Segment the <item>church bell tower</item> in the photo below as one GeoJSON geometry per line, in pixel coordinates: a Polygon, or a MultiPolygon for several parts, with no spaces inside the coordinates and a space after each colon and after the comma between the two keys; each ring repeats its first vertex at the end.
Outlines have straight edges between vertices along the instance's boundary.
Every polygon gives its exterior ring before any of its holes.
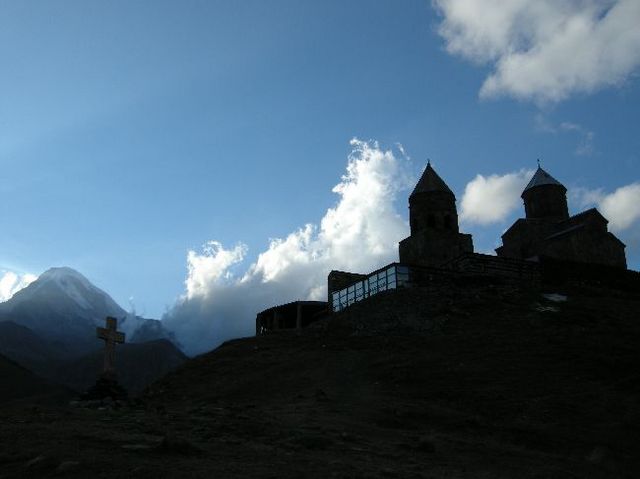
{"type": "Polygon", "coordinates": [[[539,166],[531,180],[524,190],[521,196],[524,201],[526,219],[542,219],[554,221],[560,221],[567,220],[569,216],[566,194],[566,188],[548,173],[539,166]]]}
{"type": "Polygon", "coordinates": [[[422,266],[439,266],[465,252],[473,252],[473,247],[471,235],[459,233],[459,229],[455,195],[438,175],[429,163],[409,198],[409,210],[411,235],[400,242],[399,253],[401,263],[422,266]]]}
{"type": "Polygon", "coordinates": [[[455,195],[437,174],[429,162],[424,172],[409,198],[411,236],[423,230],[443,230],[459,232],[457,211],[455,203],[455,195]]]}

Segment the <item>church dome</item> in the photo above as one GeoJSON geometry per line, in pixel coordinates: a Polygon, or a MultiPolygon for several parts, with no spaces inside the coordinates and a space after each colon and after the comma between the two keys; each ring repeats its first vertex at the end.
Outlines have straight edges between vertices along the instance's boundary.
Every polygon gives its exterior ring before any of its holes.
{"type": "Polygon", "coordinates": [[[443,180],[440,177],[431,166],[430,162],[428,162],[427,166],[409,198],[421,193],[440,192],[445,192],[453,195],[453,193],[443,180]]]}
{"type": "Polygon", "coordinates": [[[562,184],[539,166],[538,168],[533,176],[525,188],[522,194],[535,187],[548,185],[559,186],[567,190],[562,184]]]}

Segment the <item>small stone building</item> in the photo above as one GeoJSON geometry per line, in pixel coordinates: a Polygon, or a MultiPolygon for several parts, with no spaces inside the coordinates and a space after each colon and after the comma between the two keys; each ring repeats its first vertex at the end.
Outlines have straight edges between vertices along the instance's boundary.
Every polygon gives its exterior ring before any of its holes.
{"type": "Polygon", "coordinates": [[[521,259],[534,259],[545,257],[561,260],[605,265],[626,268],[625,245],[614,235],[608,231],[607,225],[608,221],[594,208],[569,217],[565,187],[539,166],[533,177],[522,193],[526,217],[518,219],[502,236],[502,246],[496,249],[498,257],[521,259]]]}
{"type": "Polygon", "coordinates": [[[438,175],[429,163],[409,198],[410,227],[411,235],[400,242],[399,247],[399,255],[400,263],[409,265],[430,267],[439,266],[465,253],[473,252],[472,235],[459,232],[458,218],[455,195],[438,175]]]}

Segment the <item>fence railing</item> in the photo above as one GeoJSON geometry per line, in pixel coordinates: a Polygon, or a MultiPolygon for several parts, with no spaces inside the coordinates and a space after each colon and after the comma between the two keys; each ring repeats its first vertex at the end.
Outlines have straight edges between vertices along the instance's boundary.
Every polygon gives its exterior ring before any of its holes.
{"type": "Polygon", "coordinates": [[[365,278],[331,294],[333,312],[339,312],[355,303],[363,300],[384,291],[404,288],[411,285],[424,286],[457,278],[480,277],[491,277],[511,281],[538,281],[540,274],[538,264],[528,261],[498,257],[473,253],[469,253],[452,260],[443,267],[426,267],[393,263],[372,273],[365,278]]]}
{"type": "Polygon", "coordinates": [[[384,291],[402,288],[409,282],[409,267],[394,263],[382,269],[372,273],[364,279],[338,291],[332,292],[332,311],[339,312],[351,305],[384,291]]]}

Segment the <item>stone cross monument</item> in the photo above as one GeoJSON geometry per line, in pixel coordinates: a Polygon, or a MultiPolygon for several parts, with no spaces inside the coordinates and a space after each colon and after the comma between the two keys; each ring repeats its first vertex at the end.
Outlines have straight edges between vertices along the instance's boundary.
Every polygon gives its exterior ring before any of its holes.
{"type": "Polygon", "coordinates": [[[115,347],[116,343],[125,343],[125,334],[121,332],[117,331],[117,319],[112,317],[106,317],[106,328],[99,327],[96,329],[97,333],[97,337],[105,341],[103,375],[113,377],[115,376],[115,347]]]}

